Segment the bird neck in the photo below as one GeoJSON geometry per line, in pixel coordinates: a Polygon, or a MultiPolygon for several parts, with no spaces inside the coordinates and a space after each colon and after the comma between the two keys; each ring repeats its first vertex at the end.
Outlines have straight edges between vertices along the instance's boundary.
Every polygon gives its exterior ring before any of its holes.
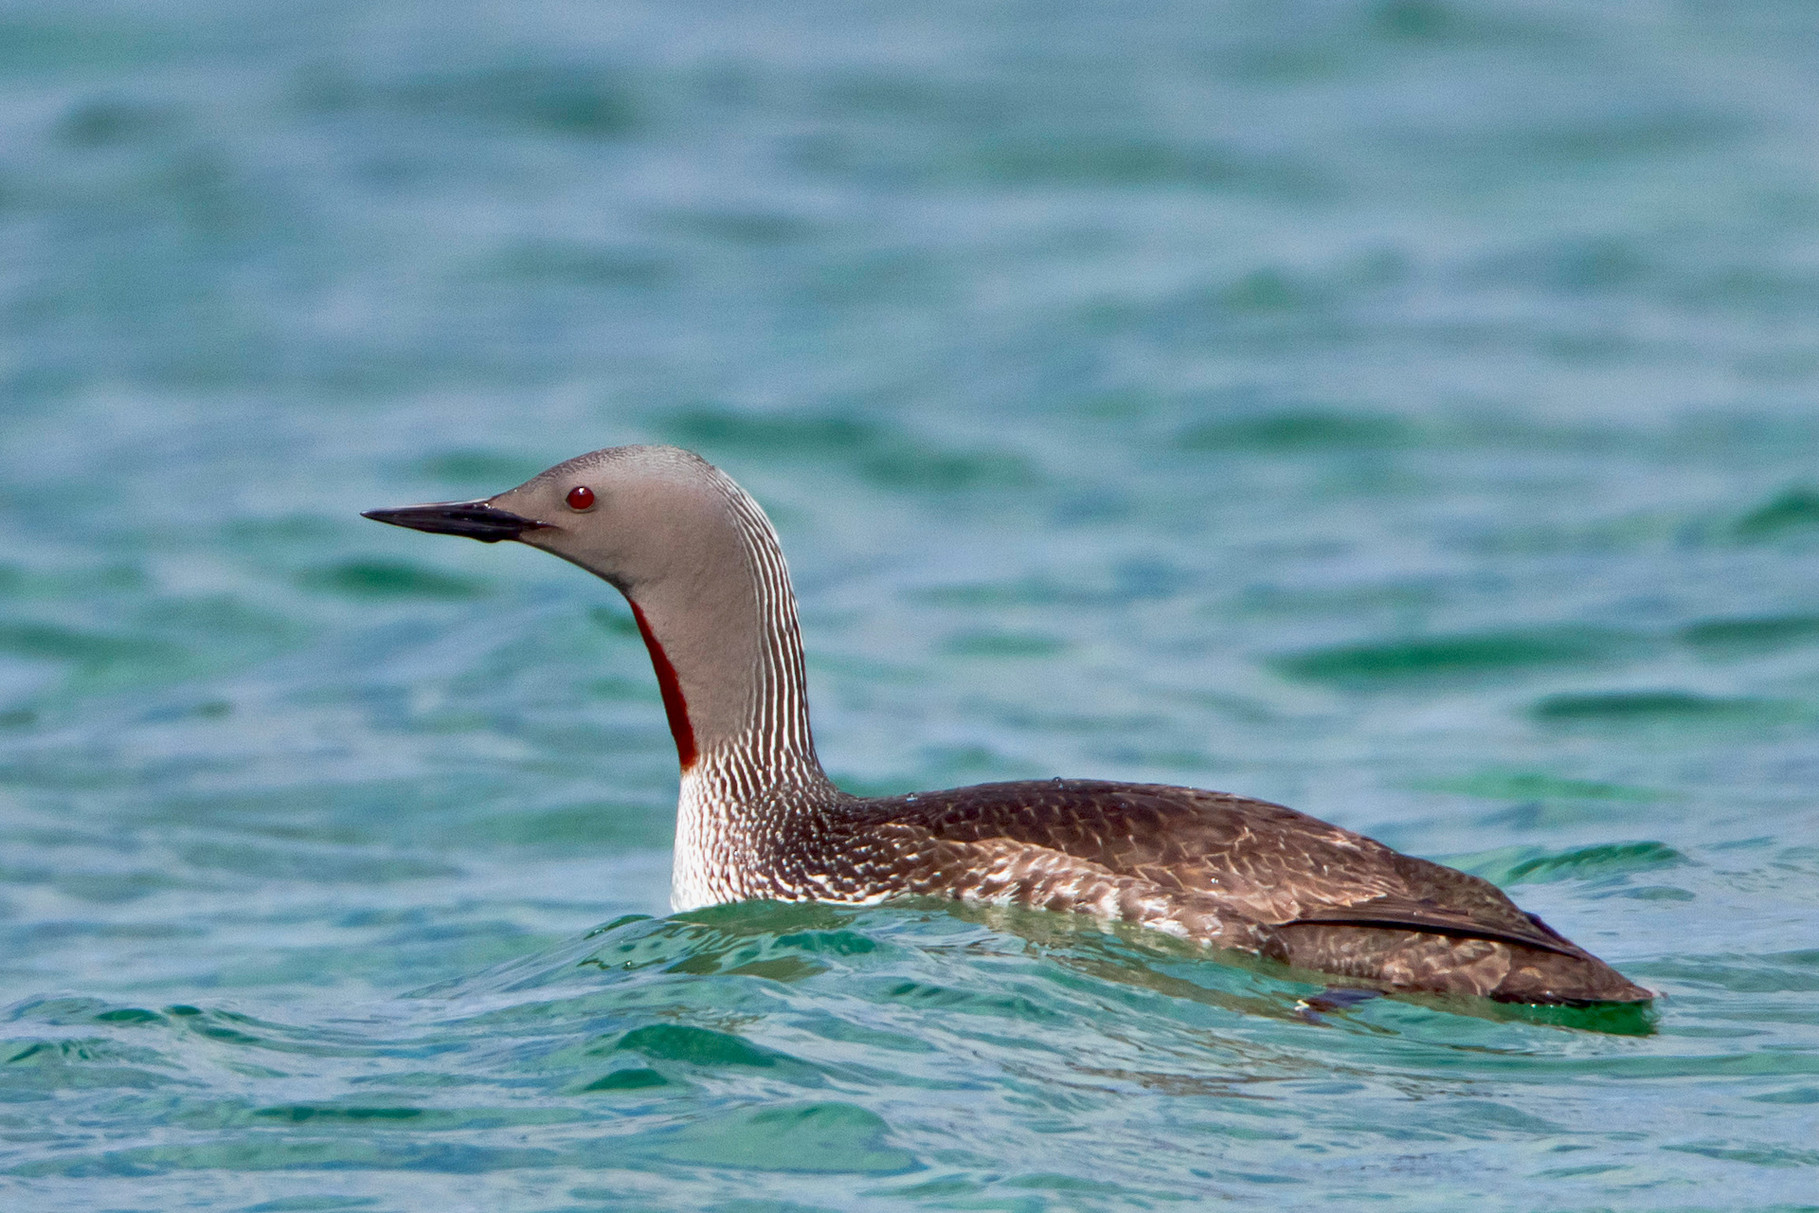
{"type": "Polygon", "coordinates": [[[676,566],[661,577],[629,587],[627,596],[651,657],[682,769],[673,899],[680,908],[759,895],[737,883],[741,874],[761,870],[769,841],[792,819],[838,800],[842,796],[827,778],[816,755],[809,722],[806,680],[795,599],[776,533],[758,505],[731,480],[717,473],[725,500],[724,524],[680,544],[676,566]]]}

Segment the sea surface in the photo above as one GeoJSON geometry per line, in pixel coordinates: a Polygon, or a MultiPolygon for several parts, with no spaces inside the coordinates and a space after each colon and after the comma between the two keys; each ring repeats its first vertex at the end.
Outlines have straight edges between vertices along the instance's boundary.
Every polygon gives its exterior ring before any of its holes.
{"type": "Polygon", "coordinates": [[[1805,2],[906,3],[14,0],[0,7],[0,1204],[11,1210],[462,1210],[1813,1209],[1819,1195],[1819,9],[1805,2]],[[586,449],[645,440],[687,444],[730,471],[771,511],[799,590],[820,752],[845,787],[869,793],[1056,774],[1184,783],[1274,799],[1480,874],[1662,996],[1651,1017],[1524,1013],[1386,999],[1322,1012],[1294,974],[1059,915],[945,908],[748,905],[666,912],[677,768],[647,656],[611,587],[541,554],[377,527],[360,509],[490,494],[586,449]]]}

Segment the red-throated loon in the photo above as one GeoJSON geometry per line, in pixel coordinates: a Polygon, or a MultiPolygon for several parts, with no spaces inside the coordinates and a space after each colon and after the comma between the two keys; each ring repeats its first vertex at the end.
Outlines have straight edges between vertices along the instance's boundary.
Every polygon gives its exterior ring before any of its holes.
{"type": "Polygon", "coordinates": [[[676,910],[754,898],[869,903],[907,894],[1087,912],[1398,991],[1464,995],[1527,1003],[1642,1002],[1653,996],[1518,907],[1492,884],[1275,804],[1190,788],[1078,780],[997,783],[897,797],[859,798],[840,791],[825,775],[813,748],[795,600],[776,534],[760,507],[731,478],[690,451],[665,446],[626,446],[580,455],[490,499],[369,511],[366,518],[489,542],[511,539],[551,552],[603,578],[625,594],[651,657],[680,761],[681,785],[672,890],[676,910]]]}

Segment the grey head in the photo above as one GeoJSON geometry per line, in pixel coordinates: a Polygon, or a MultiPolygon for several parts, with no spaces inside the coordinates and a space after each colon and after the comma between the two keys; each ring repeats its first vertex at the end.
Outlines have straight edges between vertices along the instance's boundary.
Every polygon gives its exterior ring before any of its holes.
{"type": "Polygon", "coordinates": [[[627,446],[590,452],[553,466],[523,484],[487,498],[365,511],[363,517],[423,531],[460,535],[486,542],[516,540],[563,557],[625,590],[663,580],[691,562],[691,539],[710,541],[723,527],[725,476],[693,452],[668,446],[627,446]]]}
{"type": "Polygon", "coordinates": [[[512,540],[549,552],[602,577],[626,595],[651,654],[684,773],[702,756],[720,756],[752,766],[819,770],[808,731],[805,688],[794,598],[776,536],[761,509],[731,478],[692,452],[671,446],[626,446],[595,451],[557,464],[522,484],[489,498],[366,511],[367,518],[427,532],[460,535],[486,542],[512,540]]]}

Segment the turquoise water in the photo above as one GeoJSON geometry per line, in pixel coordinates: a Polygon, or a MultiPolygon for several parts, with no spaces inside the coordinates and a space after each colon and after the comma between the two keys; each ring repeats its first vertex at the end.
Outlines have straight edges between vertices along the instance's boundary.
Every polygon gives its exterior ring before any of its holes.
{"type": "Polygon", "coordinates": [[[1183,1207],[1758,1209],[1819,1206],[1819,331],[1818,14],[1807,4],[972,5],[17,3],[0,10],[0,1196],[29,1210],[1113,1209],[1183,1207]],[[587,448],[652,439],[690,444],[745,482],[777,520],[801,594],[820,749],[837,779],[863,792],[1059,774],[1183,782],[1270,797],[1502,881],[1524,905],[1665,995],[1652,1024],[1473,1015],[1386,999],[1309,1019],[1305,984],[1070,919],[941,909],[742,906],[665,916],[676,771],[655,684],[627,613],[607,587],[546,556],[378,528],[359,509],[489,493],[587,448]]]}

